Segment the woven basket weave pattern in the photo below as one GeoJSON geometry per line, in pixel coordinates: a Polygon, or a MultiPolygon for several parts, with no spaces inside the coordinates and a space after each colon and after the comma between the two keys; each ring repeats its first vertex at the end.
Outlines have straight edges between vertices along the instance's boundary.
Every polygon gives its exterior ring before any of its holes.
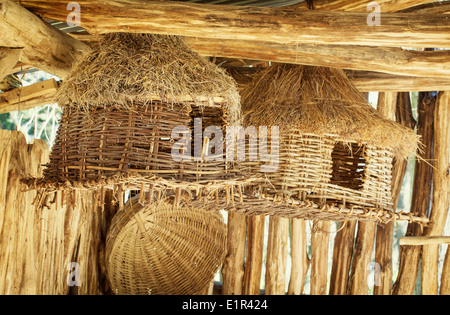
{"type": "Polygon", "coordinates": [[[210,283],[223,261],[225,253],[226,227],[220,213],[207,211],[202,209],[186,208],[181,207],[173,208],[170,204],[162,202],[145,207],[133,200],[126,205],[125,209],[116,215],[108,232],[106,254],[108,276],[112,290],[117,294],[131,294],[135,295],[158,294],[196,294],[210,283]]]}
{"type": "MultiPolygon", "coordinates": [[[[275,204],[264,213],[282,216],[311,218],[318,214],[312,215],[325,205],[349,209],[355,207],[361,209],[377,209],[392,212],[393,208],[390,189],[391,179],[392,152],[386,149],[382,149],[367,145],[363,146],[350,142],[345,143],[334,137],[329,136],[325,137],[298,132],[280,136],[279,164],[277,172],[266,173],[266,179],[257,185],[251,185],[245,188],[246,196],[255,196],[254,200],[247,198],[237,211],[251,214],[262,213],[258,207],[257,197],[261,197],[260,202],[260,208],[270,207],[265,200],[282,202],[284,199],[285,204],[275,204]],[[301,206],[293,209],[287,206],[294,201],[304,206],[304,214],[301,206]]],[[[247,162],[241,164],[242,169],[252,175],[260,171],[261,161],[247,162]]],[[[322,213],[316,217],[338,220],[348,219],[348,215],[340,217],[337,213],[322,213]]],[[[359,215],[355,212],[355,218],[359,215]]]]}
{"type": "Polygon", "coordinates": [[[169,104],[157,102],[147,105],[137,105],[128,111],[112,106],[92,109],[88,112],[81,110],[71,109],[64,111],[60,124],[56,141],[51,153],[50,162],[44,174],[46,179],[60,181],[71,180],[75,181],[94,180],[123,173],[129,173],[143,175],[157,175],[162,178],[187,181],[206,180],[210,179],[217,180],[233,178],[237,172],[232,163],[227,163],[224,156],[223,161],[212,161],[204,162],[174,161],[172,154],[172,147],[174,143],[172,136],[172,130],[176,127],[181,126],[190,127],[193,136],[193,119],[201,116],[203,129],[209,126],[215,126],[224,127],[226,115],[220,107],[210,107],[201,109],[194,105],[176,104],[169,104]]]}

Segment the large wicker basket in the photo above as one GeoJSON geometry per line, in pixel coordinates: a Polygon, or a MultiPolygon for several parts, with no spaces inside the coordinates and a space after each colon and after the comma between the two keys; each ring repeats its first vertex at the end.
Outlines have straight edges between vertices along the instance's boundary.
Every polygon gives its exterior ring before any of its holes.
{"type": "Polygon", "coordinates": [[[241,124],[240,98],[233,79],[222,70],[190,49],[184,40],[175,36],[118,33],[105,35],[98,45],[75,67],[70,76],[61,86],[57,99],[63,110],[57,137],[43,178],[27,180],[27,184],[33,188],[43,188],[48,190],[69,189],[90,189],[102,187],[116,190],[118,185],[124,185],[123,189],[137,190],[153,185],[157,188],[166,189],[181,188],[195,190],[211,184],[215,187],[225,186],[238,180],[239,175],[233,162],[228,162],[225,155],[226,149],[217,152],[203,135],[203,131],[209,126],[215,126],[224,133],[226,126],[241,124]],[[182,142],[181,150],[174,149],[174,145],[182,142]],[[211,160],[212,153],[219,157],[211,160]],[[201,118],[201,125],[194,125],[201,118]]]}
{"type": "MultiPolygon", "coordinates": [[[[339,221],[344,220],[362,220],[386,223],[395,220],[407,220],[426,224],[427,219],[416,217],[412,214],[394,211],[391,192],[393,158],[402,159],[415,152],[418,146],[418,138],[414,131],[382,117],[370,106],[364,96],[354,87],[341,70],[326,68],[276,64],[259,74],[242,92],[242,100],[245,126],[279,127],[278,143],[274,147],[279,149],[278,160],[272,172],[266,172],[264,179],[248,186],[234,195],[232,202],[219,201],[218,206],[229,210],[249,214],[263,214],[290,217],[339,221]]],[[[261,174],[261,167],[268,164],[259,158],[255,161],[244,161],[240,166],[242,173],[252,177],[261,174]]],[[[272,138],[269,132],[267,143],[270,152],[272,138]]]]}
{"type": "Polygon", "coordinates": [[[221,266],[225,255],[226,226],[220,213],[207,211],[200,208],[193,208],[188,206],[173,208],[171,204],[161,201],[150,205],[144,206],[134,198],[127,203],[124,210],[117,213],[113,220],[107,235],[106,252],[106,264],[109,283],[114,293],[124,295],[140,295],[197,294],[208,286],[221,266]]]}

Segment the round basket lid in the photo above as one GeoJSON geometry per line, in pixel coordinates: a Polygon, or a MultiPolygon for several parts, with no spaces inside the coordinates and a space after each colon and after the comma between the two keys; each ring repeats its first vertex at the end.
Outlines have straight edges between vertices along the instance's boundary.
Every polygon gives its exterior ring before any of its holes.
{"type": "Polygon", "coordinates": [[[186,206],[174,208],[169,202],[162,202],[144,206],[134,198],[125,205],[125,209],[116,214],[108,232],[106,247],[106,267],[111,288],[115,294],[134,295],[146,295],[150,294],[165,295],[174,294],[179,295],[200,293],[213,279],[215,274],[221,266],[225,255],[226,226],[220,213],[186,206]]]}

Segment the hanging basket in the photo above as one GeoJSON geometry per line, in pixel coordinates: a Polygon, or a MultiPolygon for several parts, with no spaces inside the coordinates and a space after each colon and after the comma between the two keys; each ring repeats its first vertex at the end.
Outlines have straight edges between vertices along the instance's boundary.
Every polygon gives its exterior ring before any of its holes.
{"type": "Polygon", "coordinates": [[[159,188],[163,182],[169,184],[161,189],[181,188],[198,189],[207,185],[226,186],[242,179],[233,161],[226,161],[226,147],[213,147],[208,137],[203,137],[205,129],[215,126],[218,133],[224,134],[227,126],[234,126],[241,123],[240,98],[233,79],[222,70],[190,49],[183,39],[175,36],[118,33],[105,35],[101,42],[74,69],[58,92],[57,100],[63,109],[59,130],[43,178],[25,180],[30,188],[41,188],[49,191],[61,189],[92,189],[103,187],[113,189],[118,185],[125,185],[125,189],[137,189],[154,184],[159,188]]]}
{"type": "MultiPolygon", "coordinates": [[[[338,221],[347,220],[375,221],[385,223],[396,220],[404,220],[426,224],[429,220],[406,213],[396,213],[392,203],[391,187],[393,158],[404,159],[417,150],[418,138],[414,131],[382,117],[368,104],[364,96],[354,87],[341,70],[318,67],[283,65],[274,65],[255,77],[242,93],[242,100],[245,126],[279,127],[279,138],[272,138],[269,131],[267,139],[267,149],[276,161],[272,172],[264,173],[265,178],[246,187],[242,193],[233,195],[233,202],[218,201],[218,207],[247,214],[262,214],[289,217],[338,221]],[[272,143],[277,150],[271,152],[272,143]]],[[[254,161],[240,162],[240,171],[250,177],[261,173],[261,166],[270,164],[259,157],[254,161]]],[[[251,152],[247,143],[247,156],[257,153],[251,152]]]]}
{"type": "Polygon", "coordinates": [[[131,199],[126,205],[124,210],[117,213],[112,222],[107,235],[106,248],[106,264],[108,277],[111,288],[115,294],[126,295],[177,295],[198,294],[208,286],[221,266],[225,255],[226,233],[226,226],[220,213],[207,211],[201,208],[194,208],[187,206],[173,208],[173,204],[160,201],[144,207],[137,199],[131,199]]]}

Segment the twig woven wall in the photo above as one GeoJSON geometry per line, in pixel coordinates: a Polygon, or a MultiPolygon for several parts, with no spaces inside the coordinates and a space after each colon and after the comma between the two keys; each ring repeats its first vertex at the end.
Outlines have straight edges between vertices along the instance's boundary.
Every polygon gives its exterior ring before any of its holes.
{"type": "Polygon", "coordinates": [[[194,151],[189,155],[185,152],[178,152],[184,159],[174,159],[172,149],[179,136],[191,138],[209,126],[224,127],[241,123],[240,98],[233,79],[215,65],[192,51],[181,37],[144,34],[115,33],[105,35],[96,48],[78,64],[58,92],[57,99],[63,110],[57,137],[43,179],[26,181],[30,187],[53,189],[75,188],[79,189],[105,187],[110,188],[123,184],[125,189],[148,189],[152,184],[157,188],[188,188],[197,189],[206,183],[219,187],[235,182],[238,174],[232,162],[227,162],[225,158],[221,161],[193,160],[194,151]],[[200,130],[194,128],[195,118],[202,118],[200,130]],[[174,132],[176,127],[185,127],[184,133],[174,132]]]}
{"type": "Polygon", "coordinates": [[[158,295],[163,294],[196,294],[205,289],[221,266],[225,256],[226,234],[227,230],[222,215],[218,212],[185,206],[173,208],[172,202],[168,203],[160,200],[155,203],[145,206],[134,197],[125,205],[125,209],[117,213],[113,220],[107,235],[106,248],[106,264],[109,281],[113,292],[117,294],[145,295],[150,294],[158,295]]]}
{"type": "MultiPolygon", "coordinates": [[[[266,172],[266,180],[246,188],[244,202],[225,205],[228,210],[254,214],[265,214],[300,218],[332,220],[336,221],[354,219],[384,222],[395,220],[407,220],[426,223],[428,219],[415,217],[408,213],[394,213],[391,195],[391,171],[393,158],[403,159],[416,152],[418,145],[418,138],[414,131],[390,120],[384,119],[368,103],[364,96],[354,87],[341,70],[328,68],[277,64],[270,67],[255,77],[252,82],[241,94],[245,126],[279,126],[279,161],[276,172],[266,172]]],[[[250,175],[258,173],[263,163],[259,161],[242,163],[241,167],[250,175]]],[[[270,149],[270,135],[268,139],[270,149]]]]}

